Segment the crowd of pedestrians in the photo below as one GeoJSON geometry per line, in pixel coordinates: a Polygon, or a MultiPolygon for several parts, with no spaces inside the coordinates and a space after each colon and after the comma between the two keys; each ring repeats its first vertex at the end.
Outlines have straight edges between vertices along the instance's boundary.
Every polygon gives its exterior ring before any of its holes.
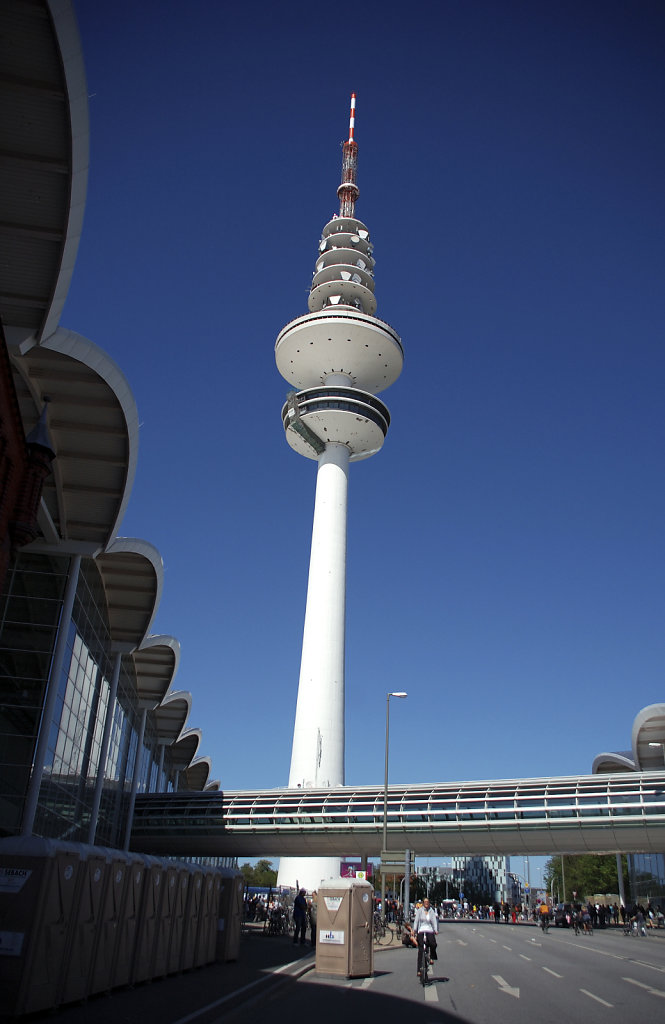
{"type": "MultiPolygon", "coordinates": [[[[645,936],[651,930],[665,928],[664,905],[652,902],[624,905],[595,903],[590,901],[559,904],[553,909],[549,907],[549,923],[585,932],[598,929],[623,927],[626,932],[645,936]]],[[[284,921],[284,931],[290,931],[295,926],[294,942],[304,942],[306,934],[309,930],[311,946],[315,945],[317,898],[316,891],[309,898],[302,889],[295,898],[278,893],[245,895],[244,916],[247,921],[270,922],[279,919],[284,921]]],[[[540,904],[532,909],[520,903],[473,904],[466,901],[445,900],[433,906],[438,920],[477,920],[506,924],[540,920],[540,904]]],[[[385,918],[388,923],[404,926],[403,942],[410,945],[408,922],[422,905],[420,901],[410,908],[410,915],[405,915],[403,905],[396,900],[386,899],[385,918]]],[[[375,899],[375,911],[381,912],[380,900],[375,899]]]]}

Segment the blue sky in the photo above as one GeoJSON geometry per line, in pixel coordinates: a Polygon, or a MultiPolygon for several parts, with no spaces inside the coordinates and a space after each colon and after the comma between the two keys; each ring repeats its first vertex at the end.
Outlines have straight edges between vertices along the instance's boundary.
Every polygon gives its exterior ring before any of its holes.
{"type": "Polygon", "coordinates": [[[116,360],[130,381],[142,423],[138,473],[121,533],[154,542],[165,561],[165,587],[154,631],[174,634],[183,647],[177,686],[194,694],[190,724],[203,727],[202,749],[225,788],[273,787],[287,780],[297,684],[315,480],[315,465],[290,451],[279,416],[288,386],[274,367],[273,341],[284,324],[304,312],[320,229],[335,211],[350,92],[356,91],[360,198],[356,207],[375,244],[377,313],[401,334],[406,354],[402,377],[383,395],[393,422],[382,453],[351,468],[348,579],[346,777],[349,784],[382,782],[385,692],[406,689],[391,715],[391,781],[404,782],[538,776],[587,772],[597,752],[629,747],[632,719],[643,706],[663,699],[664,449],[665,85],[665,10],[661,2],[367,2],[348,10],[305,4],[77,0],[90,97],[91,163],[83,239],[62,323],[94,340],[116,360]]]}

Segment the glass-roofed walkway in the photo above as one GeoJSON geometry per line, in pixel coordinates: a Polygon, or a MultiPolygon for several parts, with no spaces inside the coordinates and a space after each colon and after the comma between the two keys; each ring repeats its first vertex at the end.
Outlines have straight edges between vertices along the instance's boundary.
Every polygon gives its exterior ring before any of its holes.
{"type": "MultiPolygon", "coordinates": [[[[492,855],[657,852],[665,851],[665,770],[568,777],[417,785],[392,785],[388,792],[388,849],[395,850],[412,849],[420,855],[492,855]]],[[[286,790],[184,793],[146,795],[137,799],[131,845],[132,849],[155,854],[244,856],[283,855],[308,856],[331,855],[378,856],[381,850],[384,791],[382,785],[321,790],[286,790]]]]}

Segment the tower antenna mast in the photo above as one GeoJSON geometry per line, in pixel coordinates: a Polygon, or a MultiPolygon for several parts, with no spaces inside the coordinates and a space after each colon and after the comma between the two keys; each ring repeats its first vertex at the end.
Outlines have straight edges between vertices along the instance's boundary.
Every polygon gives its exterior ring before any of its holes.
{"type": "Polygon", "coordinates": [[[356,95],[352,92],[349,126],[349,139],[343,143],[343,158],[341,183],[337,191],[340,202],[339,217],[354,217],[355,211],[355,203],[359,195],[359,189],[357,185],[357,164],[358,146],[354,139],[356,95]]]}

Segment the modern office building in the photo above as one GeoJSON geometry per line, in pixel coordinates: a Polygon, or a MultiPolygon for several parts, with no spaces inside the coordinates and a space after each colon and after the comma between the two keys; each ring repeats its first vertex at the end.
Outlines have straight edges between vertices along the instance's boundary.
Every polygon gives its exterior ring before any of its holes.
{"type": "MultiPolygon", "coordinates": [[[[665,764],[665,703],[655,703],[641,710],[633,722],[631,738],[631,749],[618,752],[604,752],[597,755],[593,761],[592,773],[601,773],[634,771],[645,772],[657,770],[662,771],[665,764]]],[[[650,899],[665,902],[665,852],[658,854],[652,853],[628,854],[628,863],[631,899],[646,902],[650,899]]]]}
{"type": "Polygon", "coordinates": [[[173,689],[181,651],[175,638],[150,632],[163,587],[162,557],[148,541],[118,536],[137,466],[138,416],[130,388],[118,365],[94,343],[60,324],[81,232],[88,168],[88,110],[86,82],[77,26],[71,0],[6,0],[0,12],[1,81],[0,103],[3,114],[3,157],[0,167],[1,324],[0,412],[0,549],[0,836],[28,834],[121,847],[129,844],[133,803],[138,792],[215,788],[209,758],[200,756],[201,731],[188,726],[192,695],[173,689]]]}
{"type": "MultiPolygon", "coordinates": [[[[287,441],[298,454],[317,462],[317,482],[301,662],[289,781],[289,788],[335,787],[344,784],[345,619],[347,502],[349,464],[368,458],[381,449],[391,420],[386,406],[375,396],[396,381],[404,364],[401,340],[389,325],[375,317],[374,262],[368,227],[355,217],[358,148],[354,139],[355,99],[352,95],[349,138],[343,144],[342,180],[338,189],[339,213],[323,227],[308,303],[309,313],[287,324],[276,339],[275,354],[278,370],[292,388],[281,413],[287,441]]],[[[279,883],[317,888],[323,878],[339,876],[339,861],[335,859],[281,859],[279,883]]]]}
{"type": "Polygon", "coordinates": [[[515,902],[515,880],[510,871],[510,858],[499,855],[484,857],[479,856],[463,857],[453,857],[451,861],[453,877],[459,879],[462,889],[469,882],[474,892],[486,894],[486,898],[494,903],[515,902]]]}

